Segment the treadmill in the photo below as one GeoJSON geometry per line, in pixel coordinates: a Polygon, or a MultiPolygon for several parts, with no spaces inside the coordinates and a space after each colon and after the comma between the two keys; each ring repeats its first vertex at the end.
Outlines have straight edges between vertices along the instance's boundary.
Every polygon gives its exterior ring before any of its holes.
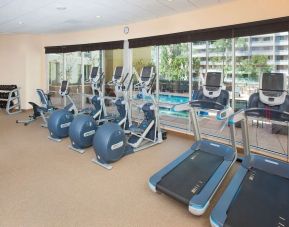
{"type": "MultiPolygon", "coordinates": [[[[249,108],[245,110],[241,110],[230,117],[229,124],[233,126],[238,122],[241,122],[243,143],[245,156],[243,161],[240,167],[211,213],[210,220],[212,227],[224,226],[229,227],[289,227],[289,164],[274,158],[270,158],[259,154],[251,154],[248,132],[248,117],[254,117],[269,118],[272,123],[284,126],[288,129],[289,115],[289,97],[286,91],[286,78],[284,74],[280,73],[266,73],[261,76],[259,92],[251,95],[249,102],[249,108]]],[[[236,147],[235,140],[235,134],[231,134],[232,138],[233,146],[236,147]]]]}
{"type": "Polygon", "coordinates": [[[192,118],[192,124],[196,142],[185,152],[162,169],[149,178],[149,186],[153,192],[160,192],[172,197],[188,206],[188,210],[195,215],[202,215],[208,207],[211,199],[226,175],[232,165],[236,159],[236,153],[232,146],[228,146],[220,143],[201,139],[198,120],[197,119],[197,113],[202,114],[199,112],[215,113],[218,119],[225,119],[229,116],[231,109],[228,104],[229,102],[229,95],[228,91],[222,89],[222,73],[218,72],[208,72],[206,76],[205,83],[201,90],[196,91],[194,95],[194,100],[188,103],[174,106],[175,111],[190,111],[192,118]]]}

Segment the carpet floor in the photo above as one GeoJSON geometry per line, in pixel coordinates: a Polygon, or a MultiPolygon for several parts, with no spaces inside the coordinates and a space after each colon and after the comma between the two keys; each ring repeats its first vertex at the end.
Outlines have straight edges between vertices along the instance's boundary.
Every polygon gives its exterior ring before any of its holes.
{"type": "Polygon", "coordinates": [[[237,167],[232,168],[221,187],[214,198],[210,207],[202,217],[196,217],[189,213],[184,205],[165,195],[153,193],[148,186],[148,180],[150,176],[190,147],[193,143],[192,138],[172,133],[168,133],[168,138],[164,143],[125,157],[113,165],[113,169],[108,171],[90,161],[95,155],[93,149],[89,148],[83,155],[69,149],[70,139],[65,139],[59,143],[48,140],[48,129],[40,127],[41,119],[27,126],[15,123],[16,119],[22,119],[28,116],[29,112],[9,116],[0,111],[0,226],[19,226],[23,227],[46,226],[158,226],[192,226],[196,227],[209,226],[209,214],[237,167]]]}

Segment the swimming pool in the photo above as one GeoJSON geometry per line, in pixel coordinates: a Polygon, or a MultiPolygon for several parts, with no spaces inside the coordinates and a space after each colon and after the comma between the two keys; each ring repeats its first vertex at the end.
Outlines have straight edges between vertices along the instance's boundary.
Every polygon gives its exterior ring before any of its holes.
{"type": "MultiPolygon", "coordinates": [[[[159,97],[159,101],[160,103],[173,104],[171,105],[178,104],[185,103],[189,101],[189,97],[181,96],[170,95],[160,94],[159,97]]],[[[160,105],[159,110],[160,114],[161,114],[178,117],[186,118],[188,117],[188,113],[187,111],[183,111],[177,112],[173,110],[173,109],[169,107],[170,105],[166,106],[162,105],[160,105]]]]}
{"type": "MultiPolygon", "coordinates": [[[[159,97],[159,110],[160,114],[172,116],[177,117],[187,118],[188,117],[188,113],[187,111],[183,111],[177,112],[172,109],[174,105],[188,102],[189,101],[189,97],[176,95],[164,94],[160,94],[159,97]]],[[[150,100],[150,97],[148,96],[143,99],[147,100],[150,100]]],[[[138,99],[137,97],[136,99],[138,99]]]]}
{"type": "Polygon", "coordinates": [[[159,97],[159,102],[167,103],[172,104],[176,104],[185,103],[189,101],[189,97],[182,96],[168,95],[160,94],[159,97]]]}

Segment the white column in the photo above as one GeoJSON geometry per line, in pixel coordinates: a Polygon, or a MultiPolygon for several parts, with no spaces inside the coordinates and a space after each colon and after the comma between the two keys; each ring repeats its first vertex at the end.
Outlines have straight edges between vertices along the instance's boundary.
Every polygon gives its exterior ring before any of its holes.
{"type": "Polygon", "coordinates": [[[276,35],[274,32],[273,37],[273,42],[272,40],[273,44],[272,51],[273,51],[272,55],[273,67],[273,72],[276,72],[277,69],[276,62],[277,64],[276,59],[276,35]]]}
{"type": "Polygon", "coordinates": [[[46,91],[49,91],[49,87],[50,83],[49,82],[50,78],[48,77],[50,77],[49,72],[49,61],[48,56],[49,55],[45,54],[45,70],[46,68],[45,72],[46,76],[45,74],[46,78],[46,89],[45,87],[46,91]]]}
{"type": "MultiPolygon", "coordinates": [[[[193,100],[192,99],[192,78],[193,80],[192,71],[194,70],[192,66],[192,43],[187,44],[189,45],[189,101],[193,100]]],[[[191,114],[189,114],[189,127],[188,129],[190,134],[192,128],[191,127],[192,118],[191,120],[191,114]]]]}
{"type": "Polygon", "coordinates": [[[66,60],[65,55],[66,54],[62,53],[63,63],[63,76],[62,80],[66,80],[66,60]]]}
{"type": "Polygon", "coordinates": [[[209,65],[209,50],[208,52],[209,46],[209,41],[206,41],[206,69],[205,73],[207,74],[209,65]]]}
{"type": "MultiPolygon", "coordinates": [[[[127,69],[129,74],[129,78],[133,77],[133,53],[132,49],[128,49],[128,54],[127,58],[128,62],[128,67],[127,69]]],[[[129,102],[129,123],[131,126],[132,122],[132,109],[131,102],[129,102]]],[[[129,94],[129,100],[131,100],[133,96],[133,84],[132,82],[130,87],[129,94]]]]}
{"type": "Polygon", "coordinates": [[[124,72],[125,74],[129,72],[130,70],[130,53],[129,44],[128,40],[124,40],[123,49],[123,62],[124,72]]]}
{"type": "Polygon", "coordinates": [[[160,120],[159,105],[159,87],[160,89],[159,82],[159,65],[160,61],[159,56],[159,46],[157,46],[156,49],[156,56],[157,54],[156,61],[156,92],[156,119],[157,123],[158,135],[159,142],[161,142],[162,138],[162,136],[160,124],[160,120]]]}
{"type": "MultiPolygon", "coordinates": [[[[289,77],[289,32],[288,30],[287,37],[287,43],[288,41],[287,50],[287,62],[288,60],[287,65],[287,69],[288,73],[287,71],[287,77],[289,77]]],[[[289,89],[288,86],[287,84],[287,89],[289,89]]],[[[289,150],[289,146],[288,144],[288,148],[289,150]]],[[[288,135],[289,137],[289,132],[288,135]]],[[[288,82],[287,83],[288,85],[288,82]]],[[[289,127],[288,128],[289,130],[289,127]]]]}
{"type": "Polygon", "coordinates": [[[232,102],[231,106],[234,111],[235,109],[235,73],[236,69],[235,71],[236,65],[236,58],[235,43],[235,39],[237,38],[232,38],[232,102]]]}
{"type": "Polygon", "coordinates": [[[84,77],[84,52],[81,52],[81,86],[82,84],[81,88],[82,86],[81,95],[81,108],[83,109],[84,107],[86,98],[85,97],[85,89],[84,82],[85,84],[84,77]]]}
{"type": "Polygon", "coordinates": [[[106,77],[105,64],[105,50],[100,50],[101,60],[100,65],[101,63],[102,71],[106,77]]]}
{"type": "MultiPolygon", "coordinates": [[[[65,53],[63,53],[63,76],[62,80],[66,80],[67,79],[66,74],[66,60],[65,53]]],[[[66,95],[64,98],[64,106],[68,105],[67,104],[66,95]]]]}

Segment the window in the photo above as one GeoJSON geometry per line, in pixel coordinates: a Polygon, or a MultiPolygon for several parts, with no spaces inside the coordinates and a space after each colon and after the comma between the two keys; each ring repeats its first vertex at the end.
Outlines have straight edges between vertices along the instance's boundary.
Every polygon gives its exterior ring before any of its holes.
{"type": "Polygon", "coordinates": [[[99,67],[99,73],[103,72],[102,71],[101,62],[101,51],[92,51],[90,52],[84,52],[83,55],[84,74],[84,85],[85,83],[84,90],[84,94],[92,94],[91,84],[89,80],[90,75],[92,67],[99,67]]]}
{"type": "MultiPolygon", "coordinates": [[[[260,40],[251,37],[251,40],[255,40],[255,46],[252,47],[252,43],[248,42],[244,42],[247,48],[253,50],[244,55],[238,52],[238,46],[243,40],[250,39],[250,37],[243,37],[236,39],[236,76],[235,83],[236,81],[235,90],[235,110],[247,107],[249,98],[253,93],[258,92],[260,75],[266,72],[276,72],[288,74],[288,41],[280,45],[279,41],[288,40],[288,31],[287,33],[269,34],[265,37],[276,37],[276,43],[272,42],[269,47],[268,45],[263,45],[264,38],[260,40]]],[[[253,147],[260,149],[274,150],[280,153],[287,153],[287,135],[282,135],[282,133],[273,133],[276,129],[276,125],[272,125],[270,121],[264,120],[257,121],[252,119],[248,121],[249,125],[250,141],[253,147]]],[[[239,129],[237,129],[237,136],[239,141],[241,138],[241,133],[239,133],[239,129]]]]}
{"type": "MultiPolygon", "coordinates": [[[[230,97],[229,104],[232,104],[232,43],[232,39],[221,39],[217,40],[207,41],[206,52],[206,61],[199,63],[194,60],[194,47],[193,50],[192,67],[194,71],[195,75],[199,74],[198,87],[195,85],[196,81],[193,81],[193,91],[196,89],[201,87],[200,84],[202,85],[205,81],[206,72],[208,71],[221,72],[223,76],[223,80],[221,85],[223,85],[223,89],[228,91],[230,97]]],[[[213,115],[212,118],[202,117],[199,118],[199,121],[203,123],[200,124],[200,129],[203,135],[207,136],[207,137],[223,139],[227,142],[230,137],[228,128],[223,126],[227,123],[224,121],[216,121],[213,115]]]]}
{"type": "Polygon", "coordinates": [[[184,112],[174,112],[172,108],[174,104],[182,103],[189,101],[189,43],[181,43],[180,44],[161,46],[159,48],[159,68],[160,100],[159,98],[160,106],[161,124],[171,127],[176,127],[182,129],[188,129],[189,125],[189,118],[188,113],[184,112]]]}
{"type": "MultiPolygon", "coordinates": [[[[175,112],[172,107],[176,104],[187,102],[192,98],[195,91],[201,89],[207,71],[222,71],[224,88],[230,93],[230,103],[236,110],[247,107],[250,95],[258,91],[260,74],[267,72],[278,72],[288,74],[288,32],[280,32],[280,33],[255,36],[241,37],[235,39],[235,58],[233,56],[232,39],[224,39],[158,46],[154,46],[132,49],[132,66],[138,74],[144,65],[153,65],[159,73],[159,109],[161,126],[164,126],[186,131],[190,129],[190,118],[187,112],[175,112]],[[233,74],[233,58],[235,62],[235,74],[233,74]],[[235,87],[231,86],[235,79],[235,87]]],[[[79,98],[83,93],[91,95],[91,89],[89,83],[84,83],[84,91],[82,91],[82,81],[87,81],[92,66],[103,66],[106,82],[111,80],[115,67],[123,65],[123,49],[85,52],[84,53],[76,52],[64,54],[48,54],[49,90],[58,91],[61,80],[67,78],[70,82],[72,95],[78,94],[79,98]]],[[[253,146],[259,149],[265,148],[282,152],[287,149],[285,139],[287,135],[280,134],[272,135],[272,128],[276,127],[269,122],[263,120],[262,127],[256,127],[256,121],[249,121],[253,146]],[[271,138],[267,142],[266,138],[271,138]]],[[[224,122],[214,123],[210,119],[202,118],[201,132],[208,137],[217,137],[229,141],[228,127],[224,127],[224,122]]],[[[114,96],[114,87],[106,86],[106,96],[114,96]]],[[[108,102],[108,112],[117,112],[108,102]]],[[[240,129],[237,129],[237,138],[241,137],[240,129]]]]}
{"type": "Polygon", "coordinates": [[[48,67],[48,72],[49,90],[50,92],[54,92],[52,98],[51,96],[52,101],[55,106],[59,106],[63,104],[61,101],[62,101],[57,94],[59,90],[61,82],[64,78],[63,67],[63,54],[49,54],[47,55],[48,67]]]}
{"type": "MultiPolygon", "coordinates": [[[[115,68],[118,66],[123,66],[123,50],[121,49],[116,49],[112,50],[105,50],[104,53],[104,65],[105,79],[106,83],[112,80],[115,68]]],[[[105,94],[106,96],[115,97],[114,88],[114,86],[106,85],[105,88],[105,94]]],[[[117,113],[116,106],[109,101],[107,101],[106,104],[107,104],[107,108],[106,109],[109,114],[117,113]]]]}
{"type": "Polygon", "coordinates": [[[251,50],[254,51],[271,51],[274,49],[272,47],[264,46],[260,47],[252,47],[251,50]]]}
{"type": "Polygon", "coordinates": [[[79,109],[81,109],[82,103],[82,93],[83,93],[82,88],[82,84],[81,63],[81,52],[73,52],[69,53],[65,53],[64,55],[65,59],[65,79],[68,80],[69,84],[70,91],[70,95],[73,100],[78,108],[79,109]]]}
{"type": "Polygon", "coordinates": [[[105,74],[105,78],[106,82],[111,81],[114,71],[115,67],[119,66],[123,66],[123,50],[121,49],[117,49],[113,50],[105,50],[104,53],[104,59],[105,71],[104,69],[105,74]]]}
{"type": "Polygon", "coordinates": [[[277,46],[276,50],[277,48],[277,51],[287,51],[288,49],[288,47],[286,46],[277,46]]]}
{"type": "Polygon", "coordinates": [[[280,60],[280,61],[284,60],[288,60],[288,54],[287,56],[285,55],[281,56],[283,55],[277,55],[276,58],[276,60],[280,60]]]}
{"type": "MultiPolygon", "coordinates": [[[[137,75],[140,76],[142,68],[146,66],[153,66],[154,68],[154,73],[156,73],[157,57],[157,47],[153,46],[148,47],[136,48],[132,49],[132,54],[133,58],[132,59],[133,73],[139,74],[137,75]]],[[[132,117],[134,121],[136,119],[141,120],[143,117],[143,112],[138,109],[136,105],[131,105],[132,107],[132,117]]],[[[134,89],[133,98],[135,98],[138,91],[134,89]]],[[[138,103],[140,101],[136,98],[134,102],[138,103]]],[[[136,83],[136,77],[134,77],[134,83],[136,83]]],[[[155,89],[153,89],[153,95],[155,95],[155,89]]],[[[156,82],[153,87],[156,88],[156,82]]]]}

